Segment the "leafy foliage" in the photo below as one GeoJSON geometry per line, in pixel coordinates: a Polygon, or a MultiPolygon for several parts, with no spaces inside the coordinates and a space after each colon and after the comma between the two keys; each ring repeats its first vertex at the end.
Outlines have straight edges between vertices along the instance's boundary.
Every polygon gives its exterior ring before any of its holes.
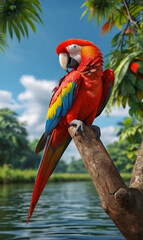
{"type": "Polygon", "coordinates": [[[141,117],[137,119],[128,117],[126,118],[125,118],[124,122],[120,122],[118,123],[119,127],[117,129],[117,135],[120,136],[120,141],[122,142],[126,141],[128,142],[127,151],[127,157],[132,161],[130,162],[135,162],[135,161],[137,157],[138,153],[142,140],[143,136],[142,119],[141,117]]]}
{"type": "Polygon", "coordinates": [[[60,160],[54,172],[57,173],[72,173],[70,174],[79,173],[87,173],[87,171],[82,160],[83,159],[75,160],[74,157],[72,157],[71,161],[68,163],[65,161],[64,160],[60,160]]]}
{"type": "Polygon", "coordinates": [[[77,160],[76,160],[72,157],[71,161],[68,166],[67,171],[69,173],[87,173],[87,171],[82,160],[81,159],[77,160]]]}
{"type": "Polygon", "coordinates": [[[23,154],[24,149],[26,149],[28,145],[27,137],[27,133],[25,129],[23,124],[19,123],[16,117],[17,116],[16,113],[7,108],[0,110],[0,163],[1,167],[4,163],[12,163],[17,156],[18,152],[21,157],[23,154]]]}
{"type": "Polygon", "coordinates": [[[119,107],[122,103],[122,106],[125,108],[127,104],[128,104],[130,108],[129,113],[133,117],[135,114],[136,118],[138,115],[143,117],[143,63],[143,49],[142,45],[143,39],[143,34],[141,34],[137,36],[132,38],[128,43],[128,47],[126,50],[126,48],[121,51],[117,50],[113,52],[112,53],[109,57],[110,64],[114,70],[116,79],[114,89],[110,103],[112,105],[118,104],[119,107]],[[139,68],[138,69],[137,74],[133,73],[131,70],[131,63],[134,63],[138,64],[139,68]],[[138,71],[140,71],[140,74],[138,74],[138,71]]]}
{"type": "Polygon", "coordinates": [[[83,5],[82,6],[82,7],[86,6],[86,10],[83,13],[81,17],[82,17],[88,12],[89,12],[88,21],[89,21],[93,18],[95,22],[96,18],[97,20],[98,26],[102,20],[106,18],[109,18],[112,14],[114,10],[115,12],[115,7],[116,9],[119,5],[119,0],[118,2],[115,0],[109,1],[105,0],[99,1],[101,0],[88,0],[90,1],[85,1],[83,5]]]}
{"type": "Polygon", "coordinates": [[[65,161],[61,159],[56,167],[57,168],[53,171],[56,173],[66,173],[67,171],[68,165],[65,161]]]}
{"type": "MultiPolygon", "coordinates": [[[[6,36],[8,32],[11,38],[13,38],[14,33],[19,41],[20,41],[21,37],[21,35],[24,37],[29,35],[29,27],[34,31],[32,32],[36,33],[36,30],[35,23],[42,23],[42,21],[40,17],[39,12],[42,12],[40,5],[40,1],[38,0],[30,0],[32,1],[26,0],[1,0],[0,3],[0,33],[2,34],[3,40],[4,41],[5,40],[4,35],[5,34],[6,36]]],[[[0,41],[0,49],[3,50],[2,46],[6,46],[5,42],[0,41]]]]}
{"type": "MultiPolygon", "coordinates": [[[[104,24],[101,31],[104,34],[110,31],[113,27],[115,25],[120,29],[122,29],[123,25],[123,24],[127,22],[128,15],[126,7],[121,0],[120,1],[112,0],[111,1],[105,0],[99,1],[101,0],[88,0],[83,3],[82,7],[86,6],[86,8],[81,17],[82,17],[87,13],[89,12],[88,21],[90,21],[93,17],[94,21],[97,20],[97,24],[99,25],[103,20],[107,20],[104,24]]],[[[130,14],[130,20],[132,24],[134,24],[137,28],[141,30],[143,23],[143,19],[138,16],[142,15],[143,6],[135,1],[128,1],[128,7],[130,14]]]]}
{"type": "Polygon", "coordinates": [[[2,33],[0,33],[0,49],[4,54],[4,47],[8,47],[8,45],[6,41],[7,39],[6,35],[2,33]]]}
{"type": "Polygon", "coordinates": [[[0,109],[0,166],[1,166],[5,164],[10,164],[14,167],[26,168],[31,167],[38,167],[38,163],[40,159],[40,156],[36,157],[34,154],[33,150],[30,148],[29,143],[27,137],[28,136],[24,123],[19,122],[17,118],[17,114],[9,109],[7,108],[2,108],[4,109],[0,109]]]}
{"type": "Polygon", "coordinates": [[[91,0],[86,2],[82,5],[87,7],[85,11],[82,16],[89,11],[89,21],[93,16],[94,20],[97,15],[97,24],[101,23],[101,21],[105,19],[107,20],[104,24],[101,30],[101,33],[105,34],[110,31],[115,24],[119,28],[119,32],[114,36],[111,43],[112,45],[112,50],[108,57],[107,67],[111,67],[115,73],[115,83],[114,90],[110,102],[110,107],[116,103],[120,106],[121,104],[125,108],[128,103],[130,108],[129,113],[132,116],[143,116],[143,93],[142,95],[143,87],[143,72],[141,73],[142,77],[138,79],[138,75],[133,74],[130,70],[130,64],[134,61],[140,61],[140,69],[143,69],[143,13],[143,5],[139,4],[135,1],[110,1],[104,0],[101,5],[100,2],[101,1],[91,0]]]}
{"type": "Polygon", "coordinates": [[[104,20],[105,22],[101,30],[101,34],[105,34],[112,30],[113,26],[117,25],[115,26],[120,30],[113,38],[111,42],[112,47],[112,51],[105,57],[108,57],[106,67],[110,67],[114,70],[115,76],[115,84],[113,92],[108,105],[107,111],[109,112],[112,106],[116,104],[124,107],[129,106],[129,114],[132,118],[128,118],[123,122],[118,130],[118,135],[120,135],[120,143],[116,145],[120,148],[121,142],[127,146],[126,153],[127,158],[134,162],[138,152],[143,136],[142,128],[143,108],[143,5],[141,1],[134,0],[110,1],[106,0],[102,1],[102,5],[100,5],[100,1],[94,0],[85,1],[85,3],[81,6],[86,6],[86,9],[82,15],[82,17],[89,12],[89,16],[88,19],[89,21],[93,18],[95,22],[97,16],[97,23],[99,24],[104,20]]]}
{"type": "Polygon", "coordinates": [[[107,150],[116,166],[119,171],[119,172],[126,173],[130,173],[133,167],[133,163],[128,156],[128,143],[125,139],[123,142],[115,142],[111,144],[110,143],[107,147],[107,150]]]}

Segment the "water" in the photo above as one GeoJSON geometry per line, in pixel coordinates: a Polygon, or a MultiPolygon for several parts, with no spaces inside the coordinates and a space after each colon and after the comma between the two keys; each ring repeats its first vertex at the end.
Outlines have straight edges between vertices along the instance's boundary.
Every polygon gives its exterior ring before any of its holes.
{"type": "Polygon", "coordinates": [[[101,207],[101,203],[94,187],[91,182],[74,182],[70,183],[48,183],[38,203],[31,219],[28,225],[26,223],[27,216],[33,187],[33,185],[10,185],[0,186],[0,240],[66,240],[124,240],[119,231],[113,223],[104,212],[101,207]]]}

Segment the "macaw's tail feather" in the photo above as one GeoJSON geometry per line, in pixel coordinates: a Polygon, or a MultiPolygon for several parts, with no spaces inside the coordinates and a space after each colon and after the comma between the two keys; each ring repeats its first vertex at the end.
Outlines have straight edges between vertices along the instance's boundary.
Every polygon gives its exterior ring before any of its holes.
{"type": "Polygon", "coordinates": [[[45,133],[43,133],[36,147],[35,152],[36,154],[42,151],[43,150],[47,140],[47,136],[46,138],[45,133]]]}
{"type": "Polygon", "coordinates": [[[39,167],[35,182],[35,184],[32,197],[29,211],[27,221],[28,224],[30,217],[31,217],[35,207],[42,192],[50,176],[54,170],[58,162],[64,151],[69,144],[71,140],[71,138],[67,131],[67,133],[66,136],[63,136],[59,135],[57,131],[55,130],[54,129],[51,135],[47,141],[45,147],[44,151],[39,167]],[[58,143],[59,136],[61,139],[60,143],[58,143]]]}

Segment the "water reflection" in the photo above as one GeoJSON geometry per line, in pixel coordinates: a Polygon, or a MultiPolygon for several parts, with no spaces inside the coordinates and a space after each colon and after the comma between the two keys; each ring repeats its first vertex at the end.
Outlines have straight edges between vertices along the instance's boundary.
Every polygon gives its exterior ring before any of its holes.
{"type": "Polygon", "coordinates": [[[101,208],[99,198],[92,183],[90,182],[77,182],[73,183],[48,183],[39,201],[31,219],[28,225],[26,223],[27,216],[33,188],[33,185],[10,185],[0,186],[0,240],[12,240],[16,239],[23,240],[27,239],[30,240],[34,239],[37,240],[57,240],[61,239],[72,240],[122,240],[124,239],[115,226],[101,208]]]}

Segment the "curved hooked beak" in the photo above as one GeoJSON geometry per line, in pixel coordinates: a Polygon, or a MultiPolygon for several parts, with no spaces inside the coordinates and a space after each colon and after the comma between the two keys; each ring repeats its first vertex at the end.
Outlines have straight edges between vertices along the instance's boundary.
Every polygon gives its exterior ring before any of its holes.
{"type": "Polygon", "coordinates": [[[64,53],[60,53],[59,56],[59,61],[62,68],[67,72],[69,72],[68,69],[68,68],[72,68],[76,69],[79,65],[78,61],[77,61],[73,58],[71,58],[68,54],[64,53]]]}

